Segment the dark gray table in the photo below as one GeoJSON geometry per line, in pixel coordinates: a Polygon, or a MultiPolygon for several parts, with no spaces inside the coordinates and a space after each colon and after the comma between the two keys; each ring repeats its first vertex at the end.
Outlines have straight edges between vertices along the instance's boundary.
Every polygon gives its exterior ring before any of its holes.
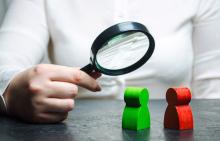
{"type": "Polygon", "coordinates": [[[220,141],[220,100],[195,100],[191,101],[191,106],[193,110],[194,118],[194,123],[195,127],[193,131],[184,131],[168,130],[163,128],[163,118],[166,106],[165,100],[151,100],[149,105],[151,116],[151,127],[150,129],[137,132],[134,131],[122,130],[121,125],[121,118],[124,106],[124,102],[115,100],[76,100],[76,107],[73,112],[71,112],[67,120],[62,123],[56,124],[52,124],[40,125],[23,123],[14,119],[10,119],[5,117],[0,117],[0,141],[47,141],[117,141],[145,141],[149,140],[156,141],[191,141],[195,140],[202,141],[220,141]]]}

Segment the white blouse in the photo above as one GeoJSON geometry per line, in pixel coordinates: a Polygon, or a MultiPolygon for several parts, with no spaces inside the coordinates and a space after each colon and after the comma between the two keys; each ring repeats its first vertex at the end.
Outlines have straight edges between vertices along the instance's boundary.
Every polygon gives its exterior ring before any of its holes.
{"type": "Polygon", "coordinates": [[[154,36],[156,44],[154,53],[148,62],[141,68],[129,74],[114,77],[108,76],[102,76],[99,80],[102,86],[102,91],[97,93],[92,93],[80,88],[79,97],[100,97],[123,98],[123,91],[128,86],[136,86],[149,88],[150,98],[165,98],[166,90],[170,87],[186,86],[190,88],[194,98],[220,98],[220,0],[125,0],[23,0],[12,0],[0,30],[0,95],[4,92],[11,79],[20,71],[32,66],[40,63],[44,57],[48,52],[51,63],[74,67],[83,67],[89,63],[90,49],[95,38],[105,29],[117,23],[125,21],[134,21],[142,23],[149,29],[150,33],[154,36]]]}

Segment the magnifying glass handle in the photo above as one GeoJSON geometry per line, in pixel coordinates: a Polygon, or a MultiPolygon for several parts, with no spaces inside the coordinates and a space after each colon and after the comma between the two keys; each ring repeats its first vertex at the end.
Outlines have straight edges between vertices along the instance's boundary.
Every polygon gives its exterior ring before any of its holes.
{"type": "Polygon", "coordinates": [[[87,74],[91,74],[89,73],[93,72],[94,69],[93,68],[91,64],[89,64],[80,69],[81,70],[87,73],[87,74]]]}

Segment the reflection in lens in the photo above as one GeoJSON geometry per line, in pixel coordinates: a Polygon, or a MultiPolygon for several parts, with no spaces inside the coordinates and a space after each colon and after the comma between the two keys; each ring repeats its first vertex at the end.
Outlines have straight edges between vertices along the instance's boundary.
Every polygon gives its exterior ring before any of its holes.
{"type": "Polygon", "coordinates": [[[149,42],[148,38],[144,33],[138,32],[127,32],[129,33],[124,33],[113,38],[103,45],[103,47],[98,51],[97,56],[97,61],[100,66],[106,69],[115,70],[126,68],[134,64],[140,60],[145,54],[147,51],[149,47],[149,42]]]}

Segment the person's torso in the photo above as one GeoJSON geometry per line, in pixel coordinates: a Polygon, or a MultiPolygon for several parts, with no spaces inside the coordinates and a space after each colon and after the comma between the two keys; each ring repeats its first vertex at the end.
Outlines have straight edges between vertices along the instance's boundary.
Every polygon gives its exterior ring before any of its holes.
{"type": "MultiPolygon", "coordinates": [[[[164,98],[166,89],[169,87],[178,86],[190,86],[193,60],[192,37],[192,19],[195,13],[196,2],[191,0],[170,0],[166,1],[160,0],[140,0],[136,1],[128,0],[95,0],[91,1],[85,0],[67,0],[63,1],[59,0],[46,0],[46,11],[50,34],[53,42],[53,46],[51,54],[53,63],[74,67],[83,67],[89,63],[90,51],[91,46],[95,38],[105,29],[117,23],[125,21],[132,21],[139,22],[145,25],[153,36],[154,36],[156,45],[153,55],[145,65],[139,69],[131,73],[116,77],[108,77],[104,76],[100,81],[104,88],[103,94],[123,97],[123,91],[125,86],[137,86],[146,87],[149,89],[151,98],[164,98]]],[[[101,94],[93,94],[96,96],[101,94]]]]}

